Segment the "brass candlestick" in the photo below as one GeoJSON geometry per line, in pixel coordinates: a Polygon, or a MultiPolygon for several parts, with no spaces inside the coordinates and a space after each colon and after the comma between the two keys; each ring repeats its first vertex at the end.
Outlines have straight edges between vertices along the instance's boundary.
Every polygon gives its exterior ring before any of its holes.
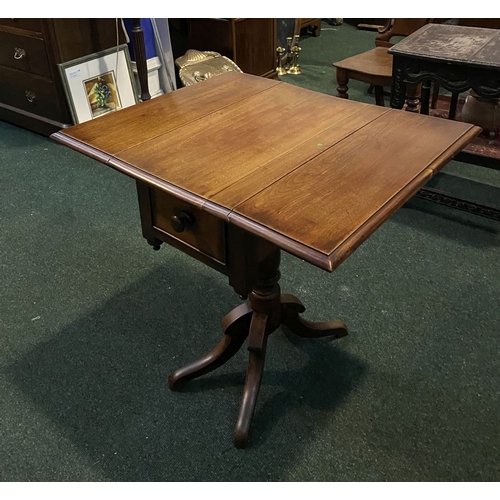
{"type": "Polygon", "coordinates": [[[285,54],[285,50],[284,48],[279,46],[276,50],[277,56],[277,65],[276,72],[277,70],[277,75],[280,76],[287,74],[287,70],[282,66],[282,59],[284,52],[285,54]]]}
{"type": "Polygon", "coordinates": [[[301,48],[297,45],[296,45],[291,48],[292,54],[292,63],[287,72],[289,74],[297,75],[302,74],[300,67],[298,63],[298,59],[301,48]]]}
{"type": "Polygon", "coordinates": [[[286,61],[285,68],[286,69],[288,70],[292,61],[292,53],[291,48],[292,50],[292,43],[293,39],[292,37],[288,37],[286,38],[287,42],[287,57],[286,61]]]}

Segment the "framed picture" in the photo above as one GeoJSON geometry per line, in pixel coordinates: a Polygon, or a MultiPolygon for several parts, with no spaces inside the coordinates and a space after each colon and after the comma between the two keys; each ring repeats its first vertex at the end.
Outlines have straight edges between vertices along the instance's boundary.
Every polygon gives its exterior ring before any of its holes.
{"type": "Polygon", "coordinates": [[[128,46],[126,44],[115,47],[58,65],[61,73],[62,79],[74,122],[76,124],[91,120],[126,107],[136,104],[138,100],[136,86],[131,66],[128,46]]]}

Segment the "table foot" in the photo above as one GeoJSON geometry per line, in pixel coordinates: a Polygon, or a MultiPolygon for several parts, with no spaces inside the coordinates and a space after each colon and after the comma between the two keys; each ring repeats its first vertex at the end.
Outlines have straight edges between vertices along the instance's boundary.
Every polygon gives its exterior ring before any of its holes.
{"type": "Polygon", "coordinates": [[[300,314],[304,312],[305,308],[298,298],[292,295],[281,294],[278,282],[280,278],[279,265],[280,258],[279,249],[260,264],[257,282],[249,295],[247,303],[238,306],[223,318],[222,325],[225,335],[219,344],[205,357],[174,372],[168,379],[169,387],[173,390],[179,389],[188,381],[214,370],[229,360],[241,347],[248,336],[249,357],[241,406],[235,429],[233,443],[238,448],[244,448],[248,445],[251,423],[255,410],[263,373],[267,341],[267,337],[282,325],[298,336],[308,338],[315,338],[329,336],[337,339],[347,335],[347,327],[342,321],[312,322],[300,318],[300,314]]]}
{"type": "Polygon", "coordinates": [[[171,390],[179,390],[189,381],[212,371],[224,364],[236,354],[245,341],[248,335],[252,311],[246,302],[237,307],[224,317],[222,321],[222,326],[225,334],[223,338],[215,348],[202,358],[173,372],[168,378],[168,384],[171,390]]]}
{"type": "Polygon", "coordinates": [[[322,322],[313,322],[305,320],[298,315],[304,312],[305,308],[299,299],[293,295],[285,294],[281,294],[281,304],[282,312],[281,323],[285,326],[295,335],[306,338],[317,338],[331,336],[336,339],[344,337],[348,335],[347,326],[341,321],[337,320],[322,322]]]}

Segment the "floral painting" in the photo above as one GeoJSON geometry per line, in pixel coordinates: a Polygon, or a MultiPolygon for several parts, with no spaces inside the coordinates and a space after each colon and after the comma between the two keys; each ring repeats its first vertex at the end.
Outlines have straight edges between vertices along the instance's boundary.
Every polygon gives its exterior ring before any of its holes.
{"type": "Polygon", "coordinates": [[[121,108],[120,100],[115,79],[114,72],[111,71],[92,78],[83,82],[85,89],[87,98],[92,114],[92,119],[109,112],[115,111],[121,108]]]}

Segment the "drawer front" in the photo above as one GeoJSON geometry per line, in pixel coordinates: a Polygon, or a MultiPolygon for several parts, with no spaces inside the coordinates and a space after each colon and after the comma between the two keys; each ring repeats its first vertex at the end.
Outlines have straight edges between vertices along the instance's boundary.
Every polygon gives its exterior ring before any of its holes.
{"type": "Polygon", "coordinates": [[[177,239],[197,249],[203,253],[223,263],[225,262],[225,248],[224,223],[221,219],[206,212],[173,196],[156,189],[151,189],[153,217],[153,225],[177,239]]]}
{"type": "Polygon", "coordinates": [[[24,30],[36,32],[42,32],[42,19],[32,18],[0,18],[0,25],[7,26],[24,30]]]}
{"type": "Polygon", "coordinates": [[[45,48],[45,43],[43,39],[16,34],[4,31],[0,31],[0,65],[6,66],[31,73],[37,74],[48,78],[52,77],[45,48]]]}
{"type": "Polygon", "coordinates": [[[47,118],[59,121],[63,121],[59,100],[55,85],[52,81],[39,76],[30,74],[3,66],[0,66],[0,102],[47,118]]]}

